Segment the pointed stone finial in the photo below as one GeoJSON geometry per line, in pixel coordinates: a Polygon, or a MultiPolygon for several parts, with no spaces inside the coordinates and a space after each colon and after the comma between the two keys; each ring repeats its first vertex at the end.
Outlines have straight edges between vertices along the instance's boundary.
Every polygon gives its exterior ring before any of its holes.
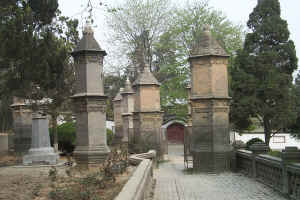
{"type": "Polygon", "coordinates": [[[128,76],[125,83],[125,87],[123,93],[121,93],[122,95],[125,94],[133,94],[134,93],[132,89],[131,83],[129,79],[129,78],[128,76]]]}
{"type": "Polygon", "coordinates": [[[126,79],[126,84],[130,84],[130,81],[128,75],[126,79]]]}
{"type": "Polygon", "coordinates": [[[203,34],[201,34],[199,38],[196,38],[195,42],[191,50],[190,54],[190,58],[195,58],[201,56],[219,56],[228,57],[227,53],[225,51],[217,41],[212,35],[211,33],[211,29],[210,25],[206,24],[203,28],[203,34]]]}
{"type": "Polygon", "coordinates": [[[203,31],[208,32],[210,32],[211,28],[209,24],[205,24],[207,25],[204,25],[203,31]]]}
{"type": "Polygon", "coordinates": [[[85,26],[84,27],[83,31],[83,35],[89,35],[87,34],[92,35],[94,34],[94,32],[92,28],[91,23],[88,21],[87,21],[85,26]]]}
{"type": "Polygon", "coordinates": [[[93,52],[101,54],[104,56],[107,55],[105,51],[100,47],[99,43],[95,40],[94,36],[94,32],[90,23],[88,22],[87,22],[83,30],[83,36],[75,50],[71,53],[71,55],[76,57],[78,55],[83,52],[89,51],[87,52],[93,52]]]}
{"type": "Polygon", "coordinates": [[[120,88],[119,92],[117,94],[113,100],[114,101],[121,101],[122,99],[121,93],[124,91],[124,88],[120,88]]]}

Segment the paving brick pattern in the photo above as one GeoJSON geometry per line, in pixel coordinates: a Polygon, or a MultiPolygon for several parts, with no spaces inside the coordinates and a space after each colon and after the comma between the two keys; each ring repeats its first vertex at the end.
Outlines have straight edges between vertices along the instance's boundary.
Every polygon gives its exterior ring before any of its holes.
{"type": "Polygon", "coordinates": [[[181,146],[177,145],[169,146],[169,155],[168,157],[169,161],[160,164],[158,169],[155,169],[154,173],[154,177],[156,180],[156,185],[155,189],[154,200],[287,200],[282,195],[268,187],[256,181],[241,174],[233,173],[224,173],[216,175],[214,174],[189,174],[184,171],[183,155],[182,154],[183,150],[181,146]]]}

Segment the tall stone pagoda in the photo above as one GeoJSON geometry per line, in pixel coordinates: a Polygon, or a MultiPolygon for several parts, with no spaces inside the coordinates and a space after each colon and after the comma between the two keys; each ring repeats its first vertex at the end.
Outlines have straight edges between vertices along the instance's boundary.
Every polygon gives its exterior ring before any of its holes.
{"type": "Polygon", "coordinates": [[[125,85],[124,91],[122,93],[121,91],[122,99],[122,111],[123,131],[123,135],[122,142],[125,143],[132,143],[133,135],[133,122],[134,102],[134,93],[129,79],[127,78],[125,85]]]}
{"type": "Polygon", "coordinates": [[[141,150],[147,145],[160,151],[161,147],[161,137],[160,130],[162,123],[162,113],[160,105],[160,84],[153,75],[150,71],[150,67],[149,64],[145,64],[144,71],[139,74],[137,78],[133,84],[133,88],[135,92],[135,99],[133,117],[134,132],[134,136],[133,140],[135,144],[135,147],[141,150]]]}
{"type": "Polygon", "coordinates": [[[207,172],[221,172],[227,170],[229,167],[230,154],[231,150],[229,128],[229,102],[230,98],[228,95],[228,76],[227,72],[228,56],[225,51],[213,37],[212,37],[209,26],[206,26],[202,35],[198,39],[191,52],[189,59],[192,77],[191,94],[192,118],[192,139],[191,150],[193,157],[193,168],[198,171],[207,172]]]}
{"type": "Polygon", "coordinates": [[[79,164],[95,164],[103,162],[106,159],[107,155],[110,151],[107,145],[106,134],[106,101],[107,97],[104,95],[103,78],[103,60],[106,53],[98,44],[94,37],[94,33],[91,26],[87,25],[84,29],[82,38],[77,47],[72,54],[75,62],[76,72],[76,94],[72,97],[74,105],[74,111],[76,115],[76,147],[74,153],[75,160],[79,164]]]}
{"type": "Polygon", "coordinates": [[[123,92],[124,88],[120,88],[119,92],[117,94],[113,100],[114,119],[115,125],[115,134],[114,143],[120,143],[123,137],[123,128],[122,111],[122,97],[121,92],[123,92]]]}

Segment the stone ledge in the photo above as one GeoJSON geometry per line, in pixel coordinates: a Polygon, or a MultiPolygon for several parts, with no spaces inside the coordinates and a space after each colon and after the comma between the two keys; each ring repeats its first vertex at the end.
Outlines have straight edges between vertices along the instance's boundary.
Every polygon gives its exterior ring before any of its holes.
{"type": "Polygon", "coordinates": [[[137,154],[130,156],[129,161],[132,164],[137,165],[138,163],[138,166],[136,170],[133,174],[132,176],[125,185],[122,190],[119,194],[115,199],[116,200],[143,200],[147,198],[148,191],[151,186],[153,173],[152,172],[152,161],[149,159],[155,158],[156,154],[156,151],[152,150],[151,149],[148,153],[138,154],[137,154]]]}

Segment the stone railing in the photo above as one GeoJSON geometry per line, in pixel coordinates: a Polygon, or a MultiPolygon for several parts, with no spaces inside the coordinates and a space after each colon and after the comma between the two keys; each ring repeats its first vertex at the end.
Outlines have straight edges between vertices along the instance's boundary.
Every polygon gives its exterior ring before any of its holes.
{"type": "Polygon", "coordinates": [[[263,149],[261,144],[256,146],[250,147],[252,151],[242,150],[236,150],[236,164],[239,171],[243,172],[252,177],[263,183],[268,185],[274,189],[277,190],[293,199],[300,199],[300,151],[295,147],[285,147],[287,148],[281,152],[281,158],[270,156],[263,153],[267,153],[267,148],[263,149]],[[257,152],[257,146],[259,149],[257,152]]]}
{"type": "Polygon", "coordinates": [[[156,153],[154,150],[150,150],[148,153],[138,154],[133,155],[129,157],[129,162],[134,165],[138,165],[137,169],[135,171],[123,188],[121,192],[119,194],[115,199],[116,200],[142,200],[146,199],[149,195],[150,190],[151,192],[153,173],[153,161],[150,159],[155,159],[156,155],[156,153]]]}

